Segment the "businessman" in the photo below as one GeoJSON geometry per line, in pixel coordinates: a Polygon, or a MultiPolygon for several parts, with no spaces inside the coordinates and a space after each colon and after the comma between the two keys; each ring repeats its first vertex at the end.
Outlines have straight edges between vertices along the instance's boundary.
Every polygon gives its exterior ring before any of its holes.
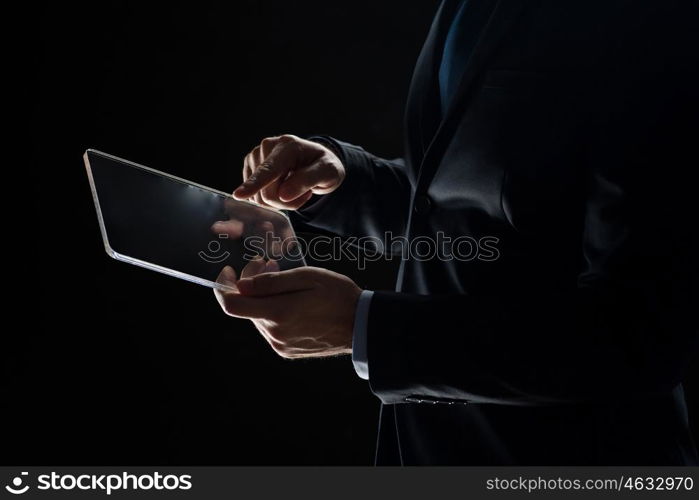
{"type": "Polygon", "coordinates": [[[294,223],[344,236],[383,236],[388,231],[411,239],[467,236],[497,240],[497,259],[402,259],[395,292],[361,290],[348,277],[313,267],[278,272],[255,260],[238,276],[228,267],[219,278],[238,291],[216,292],[223,309],[232,316],[251,319],[276,352],[287,358],[351,354],[356,371],[383,401],[376,464],[569,465],[673,465],[698,463],[680,381],[697,348],[696,209],[691,171],[696,169],[697,67],[696,2],[672,0],[445,0],[440,6],[416,66],[407,102],[404,159],[386,160],[328,136],[303,139],[290,135],[266,138],[244,159],[244,182],[233,195],[292,212],[294,223]]]}

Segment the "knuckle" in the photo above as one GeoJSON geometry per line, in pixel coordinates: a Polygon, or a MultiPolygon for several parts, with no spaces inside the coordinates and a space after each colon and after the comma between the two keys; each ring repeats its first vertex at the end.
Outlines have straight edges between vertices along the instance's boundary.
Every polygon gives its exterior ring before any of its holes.
{"type": "Polygon", "coordinates": [[[300,141],[290,139],[285,141],[281,141],[276,147],[281,150],[286,154],[296,154],[302,151],[303,145],[300,141]]]}
{"type": "Polygon", "coordinates": [[[271,325],[267,327],[267,331],[270,336],[275,342],[277,344],[283,346],[284,342],[282,336],[282,329],[277,325],[271,325]]]}
{"type": "Polygon", "coordinates": [[[257,147],[258,149],[262,147],[263,148],[270,147],[268,146],[272,146],[280,139],[277,137],[267,137],[263,139],[257,147]]]}
{"type": "Polygon", "coordinates": [[[256,173],[263,173],[261,174],[269,173],[272,169],[272,163],[268,161],[264,161],[256,168],[256,173]]]}
{"type": "Polygon", "coordinates": [[[246,162],[250,164],[254,164],[260,150],[260,146],[256,146],[251,150],[248,153],[245,157],[245,162],[246,162]]]}
{"type": "Polygon", "coordinates": [[[285,359],[293,359],[296,357],[295,356],[292,352],[285,349],[279,349],[278,351],[277,349],[277,354],[281,357],[285,359]]]}
{"type": "Polygon", "coordinates": [[[284,334],[283,329],[279,326],[271,326],[267,328],[267,333],[272,341],[274,345],[277,349],[283,350],[287,347],[287,343],[284,338],[284,334]]]}

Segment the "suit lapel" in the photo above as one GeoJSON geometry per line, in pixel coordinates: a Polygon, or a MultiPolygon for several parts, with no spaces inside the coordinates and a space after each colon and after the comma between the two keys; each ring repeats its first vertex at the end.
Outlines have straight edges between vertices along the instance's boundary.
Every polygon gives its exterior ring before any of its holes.
{"type": "Polygon", "coordinates": [[[474,90],[474,86],[482,72],[489,58],[497,48],[502,38],[518,17],[528,0],[499,0],[480,36],[468,63],[454,98],[441,121],[430,139],[426,139],[424,133],[434,131],[430,126],[430,121],[435,114],[439,116],[439,100],[437,80],[437,71],[441,58],[441,52],[448,27],[446,20],[452,18],[456,3],[450,0],[446,0],[440,8],[441,22],[436,22],[431,32],[425,47],[429,53],[420,55],[419,69],[416,73],[416,89],[411,85],[411,93],[421,91],[423,98],[419,99],[421,108],[418,112],[420,121],[420,140],[422,155],[415,154],[412,160],[419,164],[417,190],[424,189],[430,182],[439,163],[439,159],[452,136],[454,129],[474,90]],[[419,74],[426,71],[430,71],[430,75],[419,74]]]}
{"type": "Polygon", "coordinates": [[[406,107],[406,134],[408,145],[407,151],[412,157],[412,165],[419,166],[440,122],[438,83],[437,82],[438,68],[441,58],[441,52],[458,0],[443,0],[436,13],[431,27],[417,61],[411,82],[406,107]]]}

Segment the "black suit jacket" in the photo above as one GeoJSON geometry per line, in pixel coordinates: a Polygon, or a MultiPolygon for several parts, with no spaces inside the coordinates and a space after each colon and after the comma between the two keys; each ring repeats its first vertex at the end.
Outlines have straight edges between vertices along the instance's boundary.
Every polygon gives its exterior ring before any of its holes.
{"type": "Polygon", "coordinates": [[[443,41],[457,2],[446,0],[440,7],[417,64],[407,104],[405,160],[384,160],[346,143],[322,137],[338,151],[348,171],[344,185],[295,215],[297,222],[348,236],[382,236],[387,231],[411,237],[496,237],[497,259],[402,261],[396,292],[375,292],[369,313],[368,354],[371,389],[383,402],[377,464],[684,464],[696,462],[680,381],[697,347],[696,292],[696,205],[690,171],[696,170],[696,2],[669,0],[499,0],[471,58],[455,99],[443,117],[439,112],[436,76],[443,41]]]}

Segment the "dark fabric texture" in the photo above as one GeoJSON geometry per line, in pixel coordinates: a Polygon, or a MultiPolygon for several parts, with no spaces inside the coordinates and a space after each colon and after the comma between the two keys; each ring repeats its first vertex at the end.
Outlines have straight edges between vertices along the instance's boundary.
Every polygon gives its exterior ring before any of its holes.
{"type": "Polygon", "coordinates": [[[460,2],[447,0],[440,7],[416,67],[406,110],[406,148],[403,160],[382,160],[355,146],[324,137],[339,153],[348,173],[341,188],[293,216],[296,223],[346,236],[382,236],[386,230],[411,237],[496,238],[497,258],[403,260],[395,292],[376,292],[369,313],[368,347],[371,390],[383,401],[377,463],[387,464],[656,465],[697,463],[681,387],[682,376],[697,352],[696,184],[691,181],[696,162],[697,66],[696,3],[673,0],[624,1],[499,0],[484,27],[446,112],[441,114],[437,78],[444,41],[460,2]]]}
{"type": "Polygon", "coordinates": [[[441,112],[445,112],[453,98],[474,48],[491,12],[496,2],[489,0],[459,0],[459,5],[447,33],[445,40],[439,67],[438,78],[440,92],[441,112]]]}

